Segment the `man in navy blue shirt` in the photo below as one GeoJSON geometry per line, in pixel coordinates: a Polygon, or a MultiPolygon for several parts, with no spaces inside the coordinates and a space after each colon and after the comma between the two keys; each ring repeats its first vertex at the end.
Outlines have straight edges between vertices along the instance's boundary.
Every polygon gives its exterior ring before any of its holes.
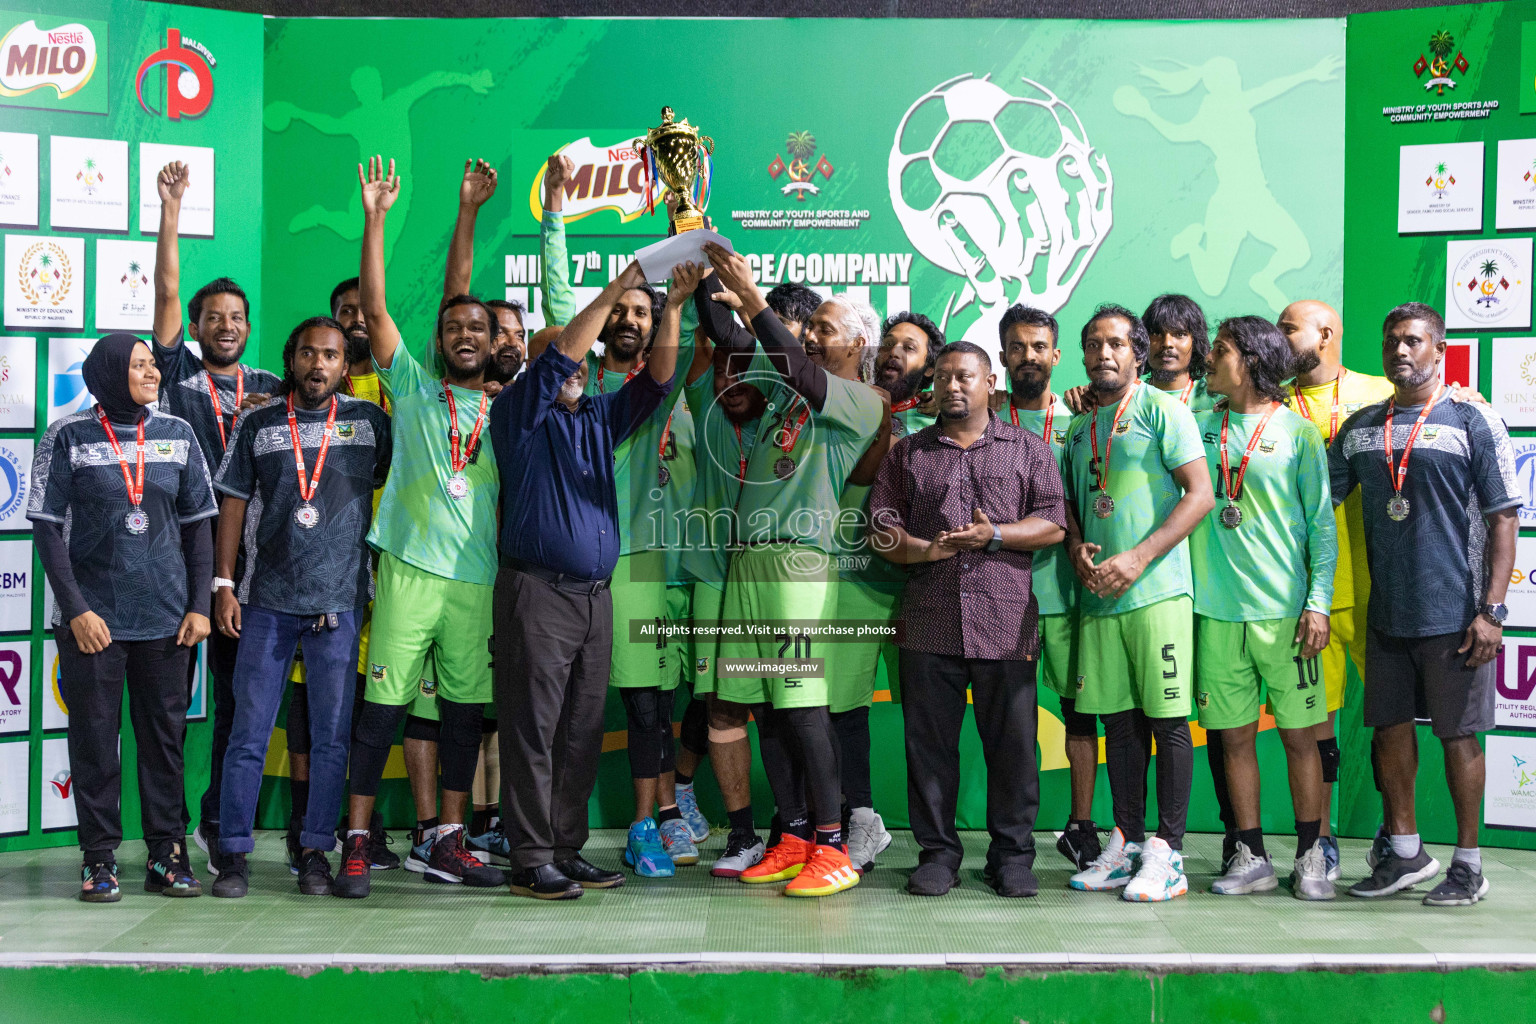
{"type": "Polygon", "coordinates": [[[620,550],[613,453],[671,392],[676,361],[681,310],[703,273],[690,263],[676,269],[663,320],[644,367],[613,393],[584,396],[586,357],[617,298],[645,282],[637,262],[630,264],[496,400],[491,411],[491,436],[501,475],[501,564],[494,595],[494,690],[501,730],[504,820],[511,843],[511,892],[540,899],[574,899],[585,889],[622,885],[623,874],[598,869],[579,856],[587,836],[587,807],[597,773],[612,646],[612,598],[608,587],[620,550]]]}
{"type": "Polygon", "coordinates": [[[1354,897],[1385,897],[1436,876],[1440,864],[1423,848],[1415,824],[1415,778],[1418,766],[1415,719],[1427,719],[1443,746],[1448,785],[1457,822],[1457,847],[1445,879],[1423,899],[1428,906],[1471,906],[1488,893],[1477,842],[1486,765],[1477,734],[1494,728],[1495,668],[1518,537],[1518,510],[1524,500],[1515,472],[1512,446],[1503,422],[1485,404],[1453,402],[1439,372],[1446,344],[1441,314],[1423,303],[1407,303],[1389,312],[1383,328],[1382,364],[1395,389],[1393,399],[1362,408],[1345,421],[1328,453],[1334,505],[1339,505],[1359,486],[1371,583],[1363,719],[1373,730],[1386,827],[1370,851],[1372,874],[1349,890],[1354,897]]]}

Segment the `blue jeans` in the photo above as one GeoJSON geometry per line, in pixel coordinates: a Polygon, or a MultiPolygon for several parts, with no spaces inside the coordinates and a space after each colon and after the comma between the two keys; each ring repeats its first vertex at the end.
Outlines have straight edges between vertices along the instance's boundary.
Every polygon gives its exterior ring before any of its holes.
{"type": "Polygon", "coordinates": [[[331,851],[346,780],[362,611],[337,612],[338,628],[311,632],[316,616],[297,616],[247,605],[242,606],[241,636],[232,687],[235,700],[233,723],[224,762],[220,799],[220,850],[224,853],[250,853],[254,847],[252,833],[268,746],[285,690],[294,653],[302,636],[311,728],[309,795],[300,842],[304,848],[331,851]]]}

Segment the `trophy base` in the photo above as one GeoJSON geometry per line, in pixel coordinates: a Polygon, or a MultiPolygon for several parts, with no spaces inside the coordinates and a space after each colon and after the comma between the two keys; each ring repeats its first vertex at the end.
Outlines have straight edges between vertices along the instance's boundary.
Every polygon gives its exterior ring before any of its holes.
{"type": "Polygon", "coordinates": [[[674,221],[674,225],[678,234],[688,231],[704,228],[704,219],[702,215],[686,215],[677,217],[674,221]]]}

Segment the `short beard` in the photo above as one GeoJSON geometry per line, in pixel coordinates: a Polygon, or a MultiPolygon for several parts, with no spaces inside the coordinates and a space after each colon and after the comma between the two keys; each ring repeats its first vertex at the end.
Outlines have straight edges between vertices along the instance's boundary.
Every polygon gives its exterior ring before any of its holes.
{"type": "Polygon", "coordinates": [[[597,339],[605,345],[605,352],[609,352],[618,359],[627,360],[636,358],[643,352],[645,345],[645,338],[636,334],[632,349],[625,351],[624,346],[630,344],[629,339],[625,338],[621,341],[605,327],[597,339]]]}
{"type": "Polygon", "coordinates": [[[1188,372],[1187,368],[1183,370],[1172,371],[1164,369],[1152,369],[1149,373],[1150,381],[1157,386],[1163,386],[1171,384],[1180,376],[1188,372]]]}
{"type": "Polygon", "coordinates": [[[345,331],[345,357],[349,366],[371,359],[370,339],[367,330],[357,325],[345,331]]]}
{"type": "Polygon", "coordinates": [[[901,402],[911,397],[919,392],[926,377],[926,368],[919,368],[894,381],[888,390],[893,402],[901,402]]]}
{"type": "Polygon", "coordinates": [[[202,346],[202,357],[204,361],[221,370],[237,365],[242,357],[245,350],[245,343],[241,343],[231,358],[227,360],[215,353],[211,347],[202,346]]]}
{"type": "Polygon", "coordinates": [[[939,418],[950,421],[959,421],[969,419],[971,412],[970,404],[967,402],[965,408],[957,412],[950,412],[941,407],[938,412],[939,418]]]}
{"type": "Polygon", "coordinates": [[[1387,371],[1387,377],[1397,387],[1407,389],[1414,389],[1422,386],[1438,373],[1438,366],[1409,371],[1403,380],[1394,375],[1394,371],[1387,371]]]}
{"type": "Polygon", "coordinates": [[[1101,381],[1091,378],[1089,379],[1088,388],[1096,393],[1108,394],[1119,390],[1126,385],[1120,383],[1111,383],[1107,381],[1101,381]]]}
{"type": "Polygon", "coordinates": [[[514,350],[508,350],[508,356],[505,360],[498,354],[493,354],[486,368],[486,379],[492,381],[503,384],[510,383],[516,376],[523,364],[523,358],[514,350]]]}
{"type": "Polygon", "coordinates": [[[1027,377],[1021,373],[1017,372],[1010,375],[1010,392],[1012,396],[1023,401],[1028,402],[1038,399],[1047,389],[1049,385],[1049,378],[1045,376],[1027,377]]]}
{"type": "Polygon", "coordinates": [[[562,384],[559,394],[559,400],[566,403],[577,402],[582,397],[583,389],[580,379],[576,377],[575,379],[569,379],[562,384]]]}
{"type": "Polygon", "coordinates": [[[1317,351],[1313,350],[1294,357],[1292,371],[1297,376],[1308,373],[1321,365],[1321,358],[1317,351]]]}

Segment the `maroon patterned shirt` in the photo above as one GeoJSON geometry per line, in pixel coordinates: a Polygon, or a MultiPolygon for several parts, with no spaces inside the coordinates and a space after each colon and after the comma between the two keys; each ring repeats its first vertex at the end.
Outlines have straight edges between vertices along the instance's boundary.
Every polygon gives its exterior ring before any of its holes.
{"type": "MultiPolygon", "coordinates": [[[[933,425],[898,440],[882,463],[870,496],[870,514],[875,525],[899,525],[914,537],[930,540],[943,531],[970,525],[977,507],[995,524],[1007,524],[1034,517],[1066,528],[1063,488],[1054,454],[1039,436],[989,415],[987,431],[968,448],[962,448],[933,425]]],[[[1038,653],[1038,609],[1031,587],[1032,552],[1004,550],[991,554],[984,550],[962,551],[950,558],[910,567],[902,607],[903,649],[971,659],[1032,660],[1038,653]]]]}

